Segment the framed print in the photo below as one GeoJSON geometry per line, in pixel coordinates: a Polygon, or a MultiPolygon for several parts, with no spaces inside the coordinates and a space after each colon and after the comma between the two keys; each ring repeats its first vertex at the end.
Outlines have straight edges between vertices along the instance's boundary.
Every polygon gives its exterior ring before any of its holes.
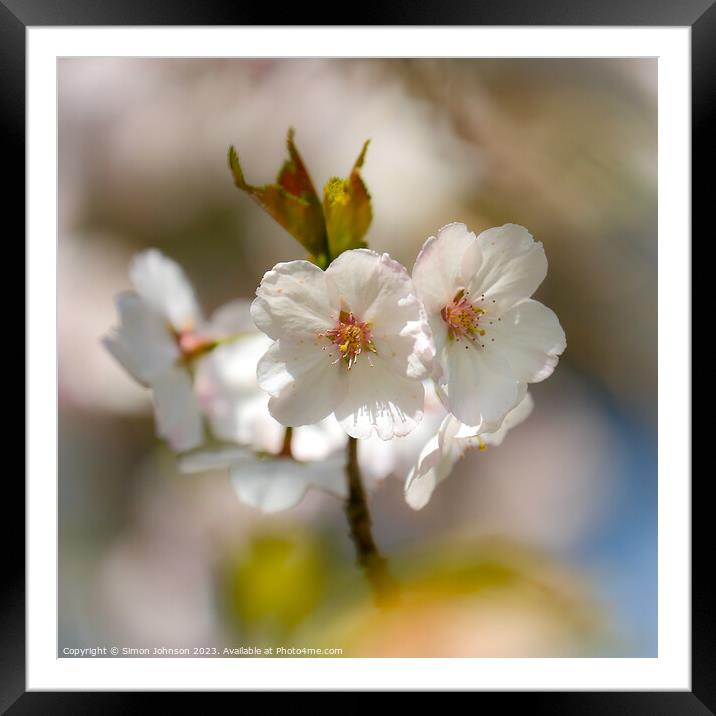
{"type": "MultiPolygon", "coordinates": [[[[715,12],[708,2],[653,7],[543,4],[528,11],[515,4],[374,13],[375,26],[266,26],[259,16],[201,6],[3,3],[0,16],[7,157],[25,184],[27,379],[26,558],[8,578],[4,705],[10,712],[126,710],[141,691],[452,691],[533,692],[530,709],[543,697],[550,711],[706,713],[715,706],[708,673],[714,657],[707,587],[697,579],[704,541],[690,538],[703,519],[691,475],[691,225],[706,197],[696,177],[708,154],[691,151],[710,127],[715,12]]],[[[22,191],[18,181],[9,189],[7,209],[19,217],[22,191]]],[[[22,554],[17,531],[7,543],[22,554]]]]}

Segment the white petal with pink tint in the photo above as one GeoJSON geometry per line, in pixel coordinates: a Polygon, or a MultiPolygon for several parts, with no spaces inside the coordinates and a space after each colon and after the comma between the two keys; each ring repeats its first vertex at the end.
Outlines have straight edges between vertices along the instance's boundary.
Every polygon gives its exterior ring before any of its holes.
{"type": "Polygon", "coordinates": [[[207,329],[210,334],[220,337],[232,335],[251,335],[256,333],[255,325],[250,312],[251,301],[244,299],[234,299],[217,308],[211,316],[207,329]]]}
{"type": "Polygon", "coordinates": [[[494,372],[489,368],[479,348],[466,341],[454,341],[445,347],[443,360],[444,370],[443,377],[447,399],[447,407],[460,421],[472,425],[479,425],[484,421],[489,422],[500,421],[505,414],[516,402],[520,389],[520,382],[512,376],[494,372]]]}
{"type": "Polygon", "coordinates": [[[395,375],[386,362],[381,359],[375,359],[372,366],[366,362],[359,362],[352,369],[347,393],[344,399],[336,408],[335,413],[336,417],[346,432],[353,437],[362,439],[369,438],[374,429],[381,439],[388,440],[394,437],[408,435],[423,417],[424,389],[422,382],[395,375]]]}
{"type": "Polygon", "coordinates": [[[437,236],[428,238],[424,244],[413,268],[412,278],[419,295],[429,314],[438,312],[455,295],[456,287],[464,286],[478,268],[473,257],[468,264],[464,260],[469,249],[476,244],[476,237],[464,224],[455,222],[447,225],[438,230],[437,236]]]}
{"type": "Polygon", "coordinates": [[[125,292],[116,297],[116,306],[120,321],[119,326],[102,340],[106,348],[135,379],[145,385],[151,384],[152,380],[172,366],[179,356],[179,352],[176,342],[168,331],[165,319],[154,311],[136,294],[125,292]]]}
{"type": "Polygon", "coordinates": [[[423,389],[420,380],[430,370],[434,351],[425,316],[406,269],[386,255],[361,249],[344,252],[324,272],[304,260],[280,264],[265,275],[252,306],[252,315],[258,327],[275,340],[259,363],[257,373],[260,386],[270,394],[269,408],[273,416],[284,425],[299,426],[315,423],[334,412],[346,431],[354,437],[367,437],[374,431],[383,439],[408,433],[421,418],[423,389]]]}
{"type": "Polygon", "coordinates": [[[180,266],[157,250],[151,249],[134,256],[130,268],[130,277],[137,293],[146,304],[163,317],[178,331],[199,326],[203,319],[192,287],[180,266]]]}
{"type": "Polygon", "coordinates": [[[152,383],[157,431],[160,436],[165,439],[175,451],[182,452],[196,447],[203,442],[203,433],[202,418],[189,373],[183,367],[175,366],[156,378],[152,383]]]}
{"type": "Polygon", "coordinates": [[[175,451],[184,451],[196,447],[203,439],[203,426],[201,413],[194,391],[190,366],[210,343],[201,331],[205,328],[193,291],[182,270],[175,262],[153,249],[137,254],[131,262],[130,276],[137,292],[124,292],[116,298],[119,326],[103,339],[104,346],[135,379],[153,390],[157,431],[175,451]]]}
{"type": "Polygon", "coordinates": [[[540,382],[551,375],[558,362],[559,357],[566,347],[566,337],[557,317],[552,310],[537,301],[527,299],[517,303],[501,316],[501,320],[495,328],[495,343],[488,344],[488,348],[492,347],[497,356],[518,380],[526,382],[540,382]]]}
{"type": "Polygon", "coordinates": [[[498,316],[517,302],[532,295],[546,277],[548,265],[542,243],[534,241],[532,236],[524,227],[513,224],[506,225],[486,230],[477,237],[476,246],[472,250],[475,254],[474,263],[479,264],[477,272],[470,277],[466,286],[473,296],[485,295],[484,302],[490,311],[493,307],[498,316]]]}
{"type": "Polygon", "coordinates": [[[425,444],[435,435],[446,414],[446,409],[436,394],[433,381],[424,379],[423,384],[425,392],[423,411],[423,417],[420,422],[408,435],[396,437],[392,440],[384,441],[374,434],[368,440],[360,440],[358,446],[358,455],[363,474],[368,485],[382,480],[391,475],[403,481],[414,465],[425,444]]]}
{"type": "Polygon", "coordinates": [[[564,333],[555,314],[541,304],[528,298],[546,277],[547,263],[543,247],[524,227],[510,224],[486,230],[476,237],[462,224],[450,224],[426,241],[413,269],[413,279],[418,294],[424,305],[436,348],[436,359],[433,373],[449,410],[463,423],[475,425],[498,423],[517,401],[525,384],[542,380],[551,374],[566,346],[564,333]]]}
{"type": "Polygon", "coordinates": [[[312,263],[300,260],[276,264],[274,268],[265,274],[256,293],[257,297],[251,305],[251,314],[257,327],[271,338],[275,340],[289,335],[297,340],[303,338],[310,340],[318,334],[331,328],[337,318],[339,307],[330,304],[324,272],[312,263]]]}
{"type": "Polygon", "coordinates": [[[257,372],[259,386],[271,395],[269,402],[269,411],[274,418],[284,425],[299,426],[315,423],[331,414],[343,398],[348,387],[348,377],[340,365],[330,362],[321,347],[314,343],[299,343],[290,339],[273,342],[259,362],[257,372]]]}

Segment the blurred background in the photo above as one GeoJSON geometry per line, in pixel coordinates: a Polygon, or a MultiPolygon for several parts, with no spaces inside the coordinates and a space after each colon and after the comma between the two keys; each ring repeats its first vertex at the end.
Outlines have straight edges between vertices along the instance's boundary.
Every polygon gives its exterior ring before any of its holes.
{"type": "Polygon", "coordinates": [[[152,60],[80,58],[59,61],[59,646],[286,646],[339,648],[348,656],[657,656],[657,213],[657,62],[651,59],[539,60],[152,60]],[[99,340],[116,322],[112,297],[129,286],[127,269],[132,253],[153,245],[183,265],[207,313],[234,297],[251,297],[264,272],[277,262],[303,257],[303,249],[234,185],[225,160],[229,144],[236,145],[248,182],[272,182],[285,154],[285,134],[290,125],[318,192],[331,175],[347,176],[365,138],[372,139],[362,174],[373,197],[374,220],[366,239],[410,268],[424,240],[448,221],[463,221],[476,232],[508,221],[525,225],[545,246],[551,270],[536,297],[556,311],[567,334],[568,348],[552,378],[533,387],[535,413],[497,448],[468,454],[420,513],[405,505],[400,478],[386,478],[370,495],[375,534],[397,576],[418,596],[399,610],[376,612],[357,566],[340,502],[314,491],[295,509],[268,517],[238,503],[226,475],[180,475],[170,450],[155,438],[150,394],[132,381],[104,350],[99,340]]]}

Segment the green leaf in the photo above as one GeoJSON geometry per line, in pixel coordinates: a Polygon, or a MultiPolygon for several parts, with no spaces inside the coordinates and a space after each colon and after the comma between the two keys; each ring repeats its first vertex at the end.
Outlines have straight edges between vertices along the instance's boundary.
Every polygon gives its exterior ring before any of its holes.
{"type": "Polygon", "coordinates": [[[289,130],[287,140],[289,156],[279,172],[276,183],[262,186],[249,185],[246,181],[234,146],[229,147],[228,161],[236,186],[248,194],[270,215],[308,250],[318,265],[325,266],[328,259],[328,247],[326,227],[321,204],[301,157],[293,141],[293,130],[289,130]]]}
{"type": "Polygon", "coordinates": [[[323,207],[328,238],[329,255],[334,258],[344,251],[367,246],[363,240],[372,220],[370,196],[360,174],[369,142],[369,140],[364,144],[360,154],[354,165],[350,175],[347,179],[331,178],[327,183],[324,189],[323,207]]]}

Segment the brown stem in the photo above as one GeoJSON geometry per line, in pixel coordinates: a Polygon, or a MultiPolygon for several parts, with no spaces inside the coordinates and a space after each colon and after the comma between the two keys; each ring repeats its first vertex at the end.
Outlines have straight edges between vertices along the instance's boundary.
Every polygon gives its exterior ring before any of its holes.
{"type": "Polygon", "coordinates": [[[351,436],[348,442],[348,459],[346,470],[348,485],[348,496],[345,503],[345,513],[349,522],[351,538],[355,546],[358,563],[364,571],[372,589],[376,605],[384,605],[395,597],[395,585],[389,573],[387,560],[380,553],[376,545],[372,534],[371,521],[357,457],[357,440],[351,436]]]}
{"type": "Polygon", "coordinates": [[[283,442],[281,450],[279,453],[280,457],[293,458],[292,445],[293,427],[286,427],[285,429],[283,442]]]}

